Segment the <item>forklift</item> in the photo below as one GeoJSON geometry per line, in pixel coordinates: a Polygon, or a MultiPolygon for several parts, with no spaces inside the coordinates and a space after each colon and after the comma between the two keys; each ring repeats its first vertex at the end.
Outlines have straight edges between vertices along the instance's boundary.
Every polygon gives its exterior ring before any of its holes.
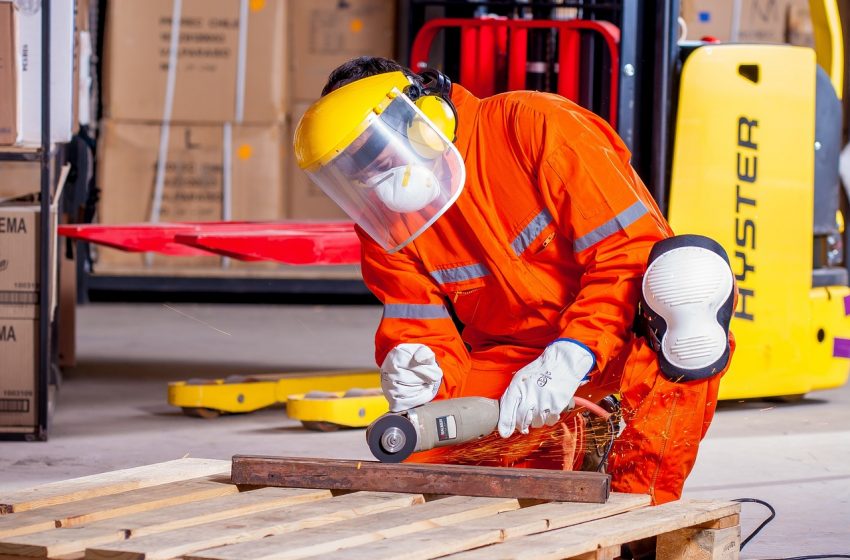
{"type": "Polygon", "coordinates": [[[810,0],[816,49],[780,44],[723,44],[713,40],[680,41],[679,0],[481,2],[406,0],[400,3],[400,60],[410,60],[411,68],[435,67],[480,97],[512,89],[535,89],[559,93],[608,119],[633,153],[632,162],[677,234],[701,234],[717,240],[728,253],[740,292],[731,327],[738,343],[734,361],[721,385],[720,399],[770,398],[795,401],[808,392],[842,386],[850,373],[850,291],[848,287],[848,231],[844,226],[849,200],[839,181],[844,53],[836,0],[810,0]]]}

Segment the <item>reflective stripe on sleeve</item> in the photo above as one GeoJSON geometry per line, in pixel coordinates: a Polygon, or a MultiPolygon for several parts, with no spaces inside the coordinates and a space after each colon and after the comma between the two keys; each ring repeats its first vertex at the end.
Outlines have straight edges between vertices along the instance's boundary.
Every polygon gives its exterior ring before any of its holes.
{"type": "Polygon", "coordinates": [[[522,254],[540,234],[552,221],[552,217],[548,210],[544,209],[533,219],[513,241],[511,245],[515,254],[518,256],[522,254]]]}
{"type": "Polygon", "coordinates": [[[443,304],[385,304],[384,307],[383,317],[393,319],[438,319],[449,318],[450,316],[443,304]]]}
{"type": "Polygon", "coordinates": [[[463,281],[483,277],[489,275],[489,270],[483,264],[478,263],[469,265],[431,271],[430,274],[438,284],[443,284],[463,281]]]}
{"type": "Polygon", "coordinates": [[[586,249],[599,242],[611,235],[626,228],[648,212],[642,201],[638,201],[604,224],[579,238],[574,241],[574,252],[579,252],[586,249]]]}

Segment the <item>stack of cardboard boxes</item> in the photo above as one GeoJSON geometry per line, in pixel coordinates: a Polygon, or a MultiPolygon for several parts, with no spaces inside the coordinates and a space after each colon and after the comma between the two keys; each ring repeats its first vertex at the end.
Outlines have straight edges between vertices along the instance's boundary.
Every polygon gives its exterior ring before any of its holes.
{"type": "MultiPolygon", "coordinates": [[[[306,107],[317,98],[328,73],[338,64],[357,54],[393,55],[395,17],[393,0],[314,0],[309,2],[282,0],[120,0],[109,4],[104,61],[104,120],[101,125],[98,180],[102,192],[99,214],[101,223],[234,220],[319,219],[342,216],[333,203],[319,191],[308,185],[305,175],[292,164],[292,128],[306,107]]],[[[187,267],[221,271],[221,260],[215,257],[155,257],[103,249],[98,252],[97,272],[122,272],[154,268],[159,272],[187,267]]]]}
{"type": "MultiPolygon", "coordinates": [[[[39,328],[40,284],[40,206],[33,188],[39,185],[37,167],[19,162],[4,162],[0,167],[0,199],[8,201],[0,204],[0,432],[29,431],[37,422],[37,386],[39,328]]],[[[51,311],[55,311],[56,293],[56,259],[50,258],[51,265],[48,275],[53,290],[51,311]]],[[[54,232],[57,217],[55,204],[50,216],[54,232]]],[[[59,180],[64,182],[67,167],[59,180]]],[[[56,237],[50,245],[55,249],[56,237]]]]}
{"type": "MultiPolygon", "coordinates": [[[[343,2],[336,0],[316,0],[306,1],[290,0],[292,100],[292,133],[306,110],[318,98],[330,72],[339,65],[354,57],[368,55],[393,58],[395,48],[396,2],[392,0],[354,0],[343,2]]],[[[296,219],[321,219],[344,218],[344,214],[319,188],[312,184],[291,158],[287,178],[289,216],[296,219]]]]}
{"type": "MultiPolygon", "coordinates": [[[[103,71],[104,120],[101,124],[98,150],[99,164],[98,182],[102,192],[98,218],[105,224],[183,221],[268,220],[281,218],[284,212],[282,177],[287,152],[283,149],[282,126],[285,122],[287,102],[287,75],[286,9],[285,0],[122,0],[109,3],[103,71]]],[[[104,250],[99,252],[98,271],[108,267],[216,267],[220,260],[214,257],[145,259],[143,255],[104,250]]]]}
{"type": "MultiPolygon", "coordinates": [[[[29,155],[31,162],[24,158],[0,162],[0,432],[30,433],[38,423],[39,316],[40,307],[49,305],[55,310],[56,267],[55,254],[47,261],[51,263],[47,276],[54,292],[46,301],[39,300],[41,248],[39,194],[41,187],[41,164],[37,149],[42,143],[42,102],[50,100],[51,143],[69,142],[77,123],[75,70],[79,68],[77,28],[75,21],[75,0],[55,0],[51,2],[50,35],[50,94],[42,95],[42,2],[0,0],[0,152],[14,156],[29,155]]],[[[55,206],[48,219],[56,224],[55,206]]],[[[51,245],[56,248],[55,236],[51,245]]]]}
{"type": "Polygon", "coordinates": [[[38,286],[37,282],[38,228],[39,217],[38,206],[0,206],[0,430],[5,431],[19,427],[32,427],[36,421],[36,378],[38,350],[38,286]]]}

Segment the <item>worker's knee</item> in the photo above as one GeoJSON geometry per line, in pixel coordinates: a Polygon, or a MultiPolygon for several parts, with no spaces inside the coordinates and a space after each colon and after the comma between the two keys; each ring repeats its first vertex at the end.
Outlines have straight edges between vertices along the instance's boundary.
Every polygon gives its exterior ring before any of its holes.
{"type": "Polygon", "coordinates": [[[729,340],[729,325],[734,308],[735,282],[725,250],[711,238],[695,235],[681,235],[657,242],[651,251],[642,286],[640,329],[658,355],[659,366],[664,376],[674,381],[691,381],[712,377],[725,370],[731,355],[729,340]]]}

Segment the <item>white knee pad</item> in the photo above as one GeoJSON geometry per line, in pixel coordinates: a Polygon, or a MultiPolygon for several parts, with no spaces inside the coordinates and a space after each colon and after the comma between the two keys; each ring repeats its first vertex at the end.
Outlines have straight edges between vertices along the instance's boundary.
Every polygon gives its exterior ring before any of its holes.
{"type": "Polygon", "coordinates": [[[683,235],[660,241],[652,249],[642,285],[642,298],[644,329],[658,356],[661,370],[670,379],[676,381],[688,381],[707,378],[719,373],[728,363],[730,351],[728,339],[729,326],[734,304],[734,279],[726,253],[718,243],[706,237],[694,235],[683,235]]]}

